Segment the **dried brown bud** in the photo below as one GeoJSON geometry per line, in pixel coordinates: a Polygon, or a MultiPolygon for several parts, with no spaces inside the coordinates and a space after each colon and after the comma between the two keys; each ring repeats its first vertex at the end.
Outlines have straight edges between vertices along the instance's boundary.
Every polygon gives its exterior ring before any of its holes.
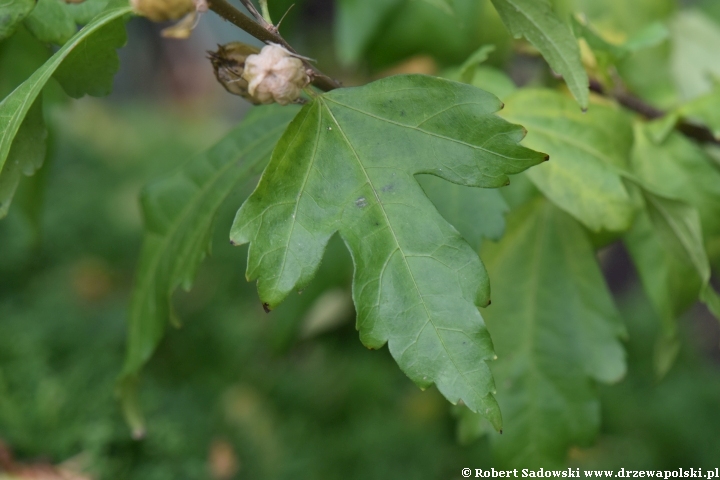
{"type": "Polygon", "coordinates": [[[258,103],[265,104],[276,102],[284,106],[298,100],[303,89],[310,81],[302,60],[280,45],[271,44],[264,47],[259,54],[251,55],[247,57],[243,74],[243,78],[248,82],[248,92],[258,103]]]}
{"type": "Polygon", "coordinates": [[[144,16],[153,21],[159,22],[179,19],[188,14],[196,10],[195,2],[192,0],[130,0],[131,5],[135,13],[144,16]]]}
{"type": "Polygon", "coordinates": [[[259,49],[253,46],[237,42],[233,42],[223,46],[218,46],[217,52],[208,52],[217,80],[229,92],[235,95],[238,95],[255,104],[259,104],[260,102],[252,98],[248,91],[248,82],[242,77],[248,56],[259,53],[259,49]]]}

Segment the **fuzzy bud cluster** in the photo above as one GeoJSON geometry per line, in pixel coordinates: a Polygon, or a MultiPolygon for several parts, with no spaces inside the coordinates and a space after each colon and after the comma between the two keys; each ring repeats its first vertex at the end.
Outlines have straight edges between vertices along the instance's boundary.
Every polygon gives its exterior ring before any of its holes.
{"type": "Polygon", "coordinates": [[[282,105],[286,105],[294,102],[299,98],[304,87],[309,84],[310,80],[302,60],[280,45],[271,44],[266,46],[257,54],[249,55],[246,60],[242,76],[248,83],[248,92],[258,103],[267,104],[275,102],[282,105]]]}
{"type": "Polygon", "coordinates": [[[238,42],[234,42],[224,45],[219,45],[217,52],[208,52],[217,80],[229,93],[236,95],[241,96],[248,101],[255,104],[259,103],[248,93],[248,83],[243,77],[246,61],[249,56],[259,53],[261,51],[256,47],[238,42]]]}

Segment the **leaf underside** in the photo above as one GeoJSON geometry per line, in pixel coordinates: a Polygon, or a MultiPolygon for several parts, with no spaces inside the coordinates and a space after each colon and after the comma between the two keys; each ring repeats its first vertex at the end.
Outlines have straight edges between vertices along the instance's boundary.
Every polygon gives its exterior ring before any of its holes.
{"type": "Polygon", "coordinates": [[[288,123],[297,112],[297,107],[268,106],[254,109],[241,124],[230,132],[215,146],[182,166],[175,174],[152,184],[145,191],[142,199],[146,230],[130,306],[128,347],[121,380],[124,409],[131,425],[136,432],[142,430],[142,423],[134,398],[135,378],[144,364],[148,361],[163,336],[168,319],[173,314],[170,302],[173,291],[180,285],[189,290],[199,266],[209,249],[214,219],[223,202],[231,193],[259,173],[266,164],[274,147],[288,123]]]}
{"type": "Polygon", "coordinates": [[[230,235],[235,244],[250,243],[247,274],[248,280],[258,279],[258,293],[268,309],[276,306],[293,290],[308,284],[318,267],[328,240],[337,231],[351,251],[355,267],[353,291],[361,340],[369,348],[379,348],[387,342],[391,353],[405,373],[423,389],[434,383],[453,404],[461,400],[473,410],[481,412],[499,429],[501,424],[491,374],[485,361],[494,358],[491,342],[476,306],[489,304],[489,277],[476,253],[433,207],[413,175],[432,174],[461,185],[491,188],[506,185],[508,177],[543,161],[546,156],[517,145],[525,131],[493,115],[502,105],[493,95],[467,85],[419,75],[389,77],[363,87],[337,90],[321,96],[303,108],[281,139],[255,192],[239,210],[230,235]]]}
{"type": "Polygon", "coordinates": [[[568,27],[555,13],[547,0],[492,0],[493,4],[511,33],[516,36],[523,36],[538,49],[553,70],[562,75],[570,90],[582,109],[587,109],[589,98],[589,79],[581,61],[580,50],[576,39],[568,27]]]}

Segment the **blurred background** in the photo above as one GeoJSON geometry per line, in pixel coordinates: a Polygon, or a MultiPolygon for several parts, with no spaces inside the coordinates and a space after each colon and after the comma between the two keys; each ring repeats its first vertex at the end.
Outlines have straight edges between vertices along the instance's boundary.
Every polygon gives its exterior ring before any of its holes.
{"type": "MultiPolygon", "coordinates": [[[[257,43],[235,27],[208,12],[188,41],[160,39],[160,26],[138,18],[131,20],[112,96],[68,101],[57,87],[46,95],[51,152],[40,174],[25,180],[8,217],[0,225],[0,462],[63,465],[65,478],[84,479],[455,479],[463,467],[486,468],[494,466],[487,439],[461,445],[451,407],[434,388],[422,393],[397,367],[386,349],[370,352],[358,341],[350,300],[351,260],[344,246],[334,238],[317,277],[301,295],[293,295],[271,314],[264,314],[253,285],[244,280],[246,247],[232,248],[226,239],[233,215],[248,192],[237,192],[217,219],[212,255],[204,262],[192,291],[177,293],[174,300],[182,328],[171,329],[144,374],[140,392],[148,428],[146,438],[135,442],[121,416],[114,389],[124,354],[128,300],[142,237],[142,218],[137,197],[145,184],[173,172],[180,164],[217,142],[250,108],[242,99],[230,95],[216,82],[205,52],[233,40],[257,43]]],[[[623,248],[613,245],[600,253],[603,267],[629,329],[627,377],[616,385],[599,387],[602,399],[602,431],[595,446],[570,451],[569,466],[606,469],[717,468],[720,449],[720,328],[702,306],[693,307],[681,321],[682,348],[676,365],[659,381],[651,359],[659,324],[623,248]]],[[[351,86],[397,72],[437,73],[461,63],[482,44],[497,46],[486,65],[507,72],[516,84],[556,84],[542,60],[511,39],[487,0],[456,0],[457,13],[450,15],[431,3],[414,0],[392,2],[392,10],[368,35],[347,37],[337,25],[347,25],[330,0],[270,0],[274,20],[279,19],[294,2],[280,30],[299,52],[317,59],[319,67],[351,86]]],[[[700,11],[720,31],[720,2],[588,0],[577,2],[609,38],[632,33],[651,21],[671,23],[682,7],[700,11]]],[[[623,64],[625,80],[647,100],[662,108],[679,101],[678,74],[665,67],[673,46],[668,41],[623,64]]],[[[22,32],[0,45],[0,94],[4,97],[47,57],[48,49],[22,32]]],[[[570,9],[572,1],[558,1],[556,7],[570,9]]]]}

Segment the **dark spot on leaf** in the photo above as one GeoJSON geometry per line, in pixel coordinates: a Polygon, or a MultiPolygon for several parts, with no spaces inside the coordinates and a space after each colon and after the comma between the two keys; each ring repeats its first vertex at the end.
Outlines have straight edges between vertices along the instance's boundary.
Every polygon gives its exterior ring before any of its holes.
{"type": "Polygon", "coordinates": [[[490,301],[492,300],[488,300],[487,306],[490,306],[492,302],[490,301]]]}
{"type": "Polygon", "coordinates": [[[499,430],[499,434],[503,435],[501,434],[503,434],[503,430],[501,429],[499,430]]]}
{"type": "Polygon", "coordinates": [[[549,161],[550,157],[548,154],[545,154],[544,161],[549,161]]]}
{"type": "Polygon", "coordinates": [[[270,313],[271,310],[269,304],[264,302],[262,305],[263,308],[266,313],[270,313]]]}
{"type": "Polygon", "coordinates": [[[500,110],[504,109],[505,107],[505,105],[502,101],[500,105],[500,110]]]}
{"type": "Polygon", "coordinates": [[[381,189],[383,193],[384,192],[389,192],[394,190],[395,186],[393,183],[386,185],[381,189]]]}
{"type": "Polygon", "coordinates": [[[400,113],[400,114],[403,118],[406,114],[406,113],[403,109],[400,113]]]}
{"type": "Polygon", "coordinates": [[[581,109],[582,113],[587,113],[588,109],[587,108],[583,108],[581,109]]]}
{"type": "Polygon", "coordinates": [[[374,226],[379,226],[380,225],[379,222],[376,221],[374,224],[376,225],[374,226]]]}
{"type": "Polygon", "coordinates": [[[237,246],[237,244],[234,240],[230,239],[230,245],[235,246],[237,246]]]}
{"type": "Polygon", "coordinates": [[[506,186],[510,185],[510,179],[508,179],[504,184],[504,186],[506,186]]]}

